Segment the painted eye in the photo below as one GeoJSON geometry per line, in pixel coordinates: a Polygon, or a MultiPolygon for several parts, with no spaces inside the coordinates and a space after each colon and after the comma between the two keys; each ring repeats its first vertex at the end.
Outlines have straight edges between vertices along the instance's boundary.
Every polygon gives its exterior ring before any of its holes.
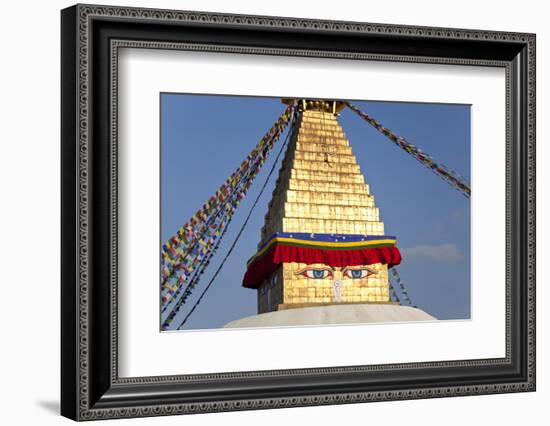
{"type": "Polygon", "coordinates": [[[358,279],[365,278],[372,274],[372,272],[367,269],[346,269],[344,272],[344,276],[349,277],[347,278],[358,279]]]}
{"type": "Polygon", "coordinates": [[[307,270],[303,270],[300,274],[308,278],[315,279],[324,279],[332,276],[332,272],[326,269],[305,269],[307,270]]]}

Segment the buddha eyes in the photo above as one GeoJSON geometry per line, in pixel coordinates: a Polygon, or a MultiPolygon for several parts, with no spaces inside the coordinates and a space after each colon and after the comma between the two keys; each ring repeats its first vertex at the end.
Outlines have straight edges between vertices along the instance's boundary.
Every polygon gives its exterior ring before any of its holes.
{"type": "Polygon", "coordinates": [[[299,274],[312,279],[320,279],[331,278],[333,275],[332,271],[327,269],[318,269],[312,268],[310,269],[306,269],[302,270],[299,274]]]}
{"type": "MultiPolygon", "coordinates": [[[[334,273],[332,269],[326,268],[305,268],[300,271],[296,274],[312,279],[325,279],[334,277],[334,273]]],[[[365,278],[371,275],[376,272],[366,268],[361,269],[345,268],[342,271],[342,273],[344,278],[359,279],[365,278]]]]}
{"type": "Polygon", "coordinates": [[[344,276],[350,278],[354,279],[358,279],[365,278],[372,274],[371,270],[365,269],[345,269],[343,272],[344,276]]]}

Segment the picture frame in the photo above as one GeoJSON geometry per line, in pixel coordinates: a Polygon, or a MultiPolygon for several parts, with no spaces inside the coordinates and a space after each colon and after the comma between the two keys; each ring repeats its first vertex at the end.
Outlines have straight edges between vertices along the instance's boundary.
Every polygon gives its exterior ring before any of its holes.
{"type": "Polygon", "coordinates": [[[89,5],[79,4],[61,11],[62,92],[61,149],[62,236],[61,301],[61,414],[74,420],[85,420],[258,409],[515,392],[535,391],[535,34],[256,16],[89,5]],[[506,326],[505,357],[391,364],[360,365],[140,377],[119,377],[117,260],[118,251],[117,118],[117,90],[121,76],[117,74],[117,55],[120,47],[143,49],[190,49],[230,53],[378,61],[499,67],[506,72],[506,175],[502,177],[506,191],[506,245],[506,326]]]}

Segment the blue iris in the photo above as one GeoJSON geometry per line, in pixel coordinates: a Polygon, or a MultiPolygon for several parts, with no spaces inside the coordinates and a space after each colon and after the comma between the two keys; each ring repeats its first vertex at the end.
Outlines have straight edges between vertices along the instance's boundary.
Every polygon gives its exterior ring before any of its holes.
{"type": "Polygon", "coordinates": [[[362,276],[362,271],[360,270],[351,270],[351,274],[352,278],[361,278],[362,276]]]}
{"type": "Polygon", "coordinates": [[[312,273],[313,273],[313,277],[317,279],[321,279],[325,277],[324,276],[325,271],[323,270],[313,270],[312,273]]]}

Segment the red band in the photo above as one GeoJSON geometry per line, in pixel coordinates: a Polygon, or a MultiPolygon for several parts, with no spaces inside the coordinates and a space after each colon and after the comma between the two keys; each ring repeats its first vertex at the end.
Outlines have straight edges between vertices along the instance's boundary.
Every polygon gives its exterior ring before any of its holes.
{"type": "Polygon", "coordinates": [[[396,246],[384,247],[355,249],[347,250],[326,250],[315,248],[298,247],[289,245],[275,245],[268,252],[255,262],[249,266],[243,279],[243,286],[249,288],[256,288],[261,283],[263,279],[276,270],[281,263],[295,262],[299,263],[312,264],[318,263],[334,267],[352,266],[361,265],[367,265],[379,263],[386,264],[390,267],[397,265],[401,262],[401,255],[399,250],[396,246]]]}

